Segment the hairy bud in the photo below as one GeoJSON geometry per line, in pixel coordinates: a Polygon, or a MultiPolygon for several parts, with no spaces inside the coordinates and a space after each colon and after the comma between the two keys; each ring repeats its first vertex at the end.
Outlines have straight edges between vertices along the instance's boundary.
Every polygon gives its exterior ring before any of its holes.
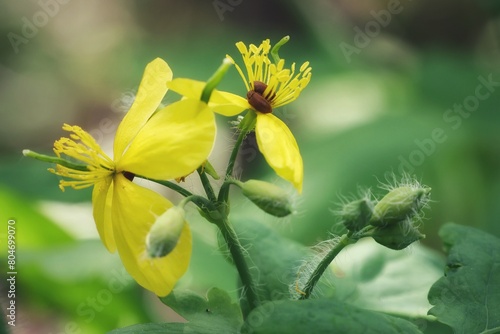
{"type": "Polygon", "coordinates": [[[372,235],[372,236],[376,242],[391,249],[398,250],[404,249],[412,243],[419,240],[424,238],[426,236],[419,232],[417,228],[413,225],[409,219],[390,225],[377,227],[376,227],[372,235]]]}
{"type": "Polygon", "coordinates": [[[148,255],[153,258],[162,257],[167,255],[176,247],[185,224],[184,216],[185,212],[183,208],[177,207],[172,207],[156,219],[156,221],[152,226],[146,238],[146,244],[148,255]]]}
{"type": "Polygon", "coordinates": [[[353,231],[359,231],[369,223],[374,211],[374,206],[372,202],[369,198],[365,198],[350,202],[344,205],[340,214],[342,223],[348,230],[353,231]]]}
{"type": "Polygon", "coordinates": [[[417,214],[425,205],[429,200],[431,188],[421,187],[404,186],[393,189],[375,205],[373,215],[369,223],[374,226],[383,226],[397,223],[412,217],[417,214]]]}
{"type": "Polygon", "coordinates": [[[243,183],[239,182],[236,184],[241,188],[244,195],[265,212],[277,217],[283,217],[287,216],[293,212],[293,207],[290,199],[287,193],[279,187],[273,184],[264,181],[256,180],[249,180],[243,183]]]}

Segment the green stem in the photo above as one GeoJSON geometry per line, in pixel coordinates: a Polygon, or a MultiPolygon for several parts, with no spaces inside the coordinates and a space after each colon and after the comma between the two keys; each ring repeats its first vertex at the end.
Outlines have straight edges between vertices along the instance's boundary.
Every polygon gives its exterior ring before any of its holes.
{"type": "Polygon", "coordinates": [[[341,237],[339,241],[321,261],[309,278],[302,291],[303,293],[300,299],[304,300],[309,298],[315,286],[325,271],[336,256],[348,245],[355,243],[359,239],[351,238],[351,231],[341,237]]]}
{"type": "Polygon", "coordinates": [[[234,146],[229,159],[225,174],[225,181],[221,187],[218,196],[218,203],[227,203],[229,194],[229,190],[230,182],[228,182],[232,177],[234,167],[239,151],[244,139],[249,132],[252,131],[255,126],[256,116],[255,112],[249,110],[241,122],[239,128],[240,132],[234,146]]]}
{"type": "Polygon", "coordinates": [[[284,36],[279,42],[275,44],[270,53],[273,58],[274,63],[277,64],[279,63],[280,59],[278,52],[281,47],[282,46],[290,40],[290,37],[288,36],[284,36]]]}
{"type": "Polygon", "coordinates": [[[185,204],[190,201],[197,205],[206,215],[210,215],[217,211],[217,209],[214,203],[201,196],[193,194],[187,190],[172,182],[168,181],[159,180],[151,179],[138,175],[134,175],[136,177],[148,180],[159,184],[167,187],[177,192],[185,197],[181,202],[185,204]]]}
{"type": "Polygon", "coordinates": [[[58,164],[65,167],[75,170],[83,171],[87,171],[88,170],[87,165],[73,163],[64,159],[57,157],[40,154],[30,150],[26,149],[22,151],[24,156],[34,158],[34,159],[46,162],[58,164]]]}
{"type": "Polygon", "coordinates": [[[249,111],[240,123],[239,128],[240,132],[231,153],[226,170],[225,176],[225,180],[219,191],[218,196],[216,201],[221,218],[213,221],[221,231],[232,257],[244,288],[243,292],[249,305],[248,313],[260,304],[256,288],[244,255],[244,250],[234,230],[231,226],[228,219],[228,210],[229,190],[230,184],[234,183],[232,176],[234,167],[238,154],[240,148],[246,135],[255,127],[256,115],[254,111],[249,111]]]}
{"type": "Polygon", "coordinates": [[[315,286],[323,274],[330,264],[339,253],[348,245],[356,243],[359,239],[370,236],[373,231],[374,227],[369,225],[356,232],[350,231],[348,233],[341,236],[339,241],[321,261],[310,276],[306,283],[304,289],[300,292],[304,292],[300,298],[300,299],[304,300],[309,298],[315,286]]]}
{"type": "MultiPolygon", "coordinates": [[[[244,139],[248,132],[242,130],[239,134],[234,147],[233,148],[228,164],[225,175],[225,179],[228,180],[232,175],[237,156],[242,143],[244,139]]],[[[225,181],[221,187],[218,197],[218,201],[222,203],[227,203],[229,194],[229,190],[230,182],[225,181]]]]}
{"type": "Polygon", "coordinates": [[[209,200],[213,203],[217,202],[217,198],[216,196],[209,180],[206,173],[203,171],[201,166],[197,171],[205,191],[207,195],[209,200]]]}
{"type": "Polygon", "coordinates": [[[260,303],[254,282],[247,265],[244,254],[244,250],[239,241],[237,235],[226,217],[221,219],[217,225],[221,231],[224,238],[228,246],[228,247],[244,288],[243,293],[244,293],[249,306],[248,313],[255,308],[260,305],[260,303]]]}
{"type": "Polygon", "coordinates": [[[221,65],[212,76],[208,80],[203,90],[201,95],[200,100],[208,104],[210,97],[212,93],[215,88],[220,82],[229,68],[232,64],[230,60],[227,58],[225,58],[222,63],[221,65]]]}
{"type": "Polygon", "coordinates": [[[192,195],[186,197],[180,202],[178,206],[184,207],[188,202],[191,202],[198,206],[204,213],[209,215],[213,212],[216,212],[217,210],[215,206],[212,202],[208,200],[204,197],[197,195],[192,195]]]}
{"type": "Polygon", "coordinates": [[[183,196],[186,197],[194,195],[189,191],[174,183],[170,181],[168,181],[152,179],[139,175],[133,175],[136,177],[151,181],[167,187],[177,192],[183,196]]]}

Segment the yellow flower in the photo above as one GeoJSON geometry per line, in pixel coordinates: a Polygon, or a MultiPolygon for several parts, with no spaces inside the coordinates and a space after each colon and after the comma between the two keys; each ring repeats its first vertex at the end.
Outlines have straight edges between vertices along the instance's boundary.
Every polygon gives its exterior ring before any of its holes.
{"type": "MultiPolygon", "coordinates": [[[[226,92],[214,91],[208,106],[215,112],[228,116],[236,115],[246,109],[254,110],[257,116],[255,128],[258,147],[268,163],[278,175],[292,183],[298,191],[302,192],[303,174],[303,163],[297,143],[293,135],[285,123],[272,114],[273,109],[287,104],[295,100],[308,84],[311,78],[311,69],[308,62],[303,63],[296,74],[296,67],[294,62],[289,68],[285,68],[285,60],[281,59],[276,63],[272,62],[269,57],[271,46],[268,38],[258,46],[252,44],[248,47],[242,42],[235,43],[242,56],[247,76],[242,69],[231,57],[227,56],[236,67],[245,84],[247,91],[246,98],[226,92]]],[[[205,83],[188,79],[179,78],[173,80],[167,84],[169,88],[189,98],[199,98],[205,83]]]]}
{"type": "Polygon", "coordinates": [[[146,250],[146,238],[152,225],[160,215],[173,206],[168,200],[156,193],[132,182],[134,175],[164,180],[177,178],[188,174],[200,166],[207,158],[212,148],[215,134],[215,124],[214,115],[205,103],[192,99],[184,99],[155,112],[167,90],[166,82],[172,79],[172,71],[164,61],[158,58],[147,65],[135,101],[119,126],[114,143],[114,160],[106,155],[95,140],[86,132],[77,126],[64,125],[62,129],[71,132],[69,138],[62,138],[54,143],[54,151],[58,156],[65,155],[87,166],[84,170],[57,165],[53,173],[69,179],[61,180],[60,188],[71,187],[77,189],[93,186],[92,200],[94,217],[101,240],[110,252],[117,250],[126,269],[139,284],[160,296],[165,296],[171,291],[175,283],[187,270],[191,253],[191,237],[189,227],[185,224],[176,247],[167,256],[154,258],[149,257],[146,250]]]}

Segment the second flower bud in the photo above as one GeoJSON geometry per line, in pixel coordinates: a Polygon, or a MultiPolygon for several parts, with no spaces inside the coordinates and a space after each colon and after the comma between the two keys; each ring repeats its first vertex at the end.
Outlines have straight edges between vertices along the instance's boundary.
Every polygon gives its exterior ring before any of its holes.
{"type": "Polygon", "coordinates": [[[386,195],[375,205],[373,214],[370,223],[373,226],[383,226],[398,223],[406,219],[410,219],[414,216],[418,214],[421,209],[428,203],[431,189],[427,187],[402,186],[393,189],[386,195]]]}
{"type": "Polygon", "coordinates": [[[163,257],[167,255],[176,247],[179,240],[185,224],[186,223],[184,218],[185,212],[183,208],[179,207],[172,207],[158,217],[152,226],[146,238],[146,246],[148,254],[151,258],[163,257]]]}
{"type": "Polygon", "coordinates": [[[241,188],[243,195],[249,199],[261,209],[267,213],[277,217],[284,217],[293,213],[293,206],[290,198],[286,191],[276,185],[263,181],[251,179],[245,182],[241,182],[237,180],[233,180],[230,182],[241,188]]]}

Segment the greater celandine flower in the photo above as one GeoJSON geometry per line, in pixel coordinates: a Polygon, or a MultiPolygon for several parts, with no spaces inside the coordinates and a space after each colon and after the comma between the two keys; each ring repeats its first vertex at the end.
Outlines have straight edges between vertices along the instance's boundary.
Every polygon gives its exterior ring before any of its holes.
{"type": "Polygon", "coordinates": [[[190,173],[201,165],[206,160],[212,149],[215,135],[215,122],[213,113],[206,104],[198,100],[186,99],[171,104],[158,111],[157,110],[167,90],[166,82],[172,80],[172,71],[166,62],[158,58],[147,66],[134,103],[118,127],[114,143],[114,160],[106,155],[94,139],[78,126],[63,125],[63,129],[71,133],[69,138],[62,138],[55,142],[54,151],[58,157],[65,155],[87,166],[84,170],[58,165],[51,172],[68,179],[60,180],[60,188],[71,187],[77,189],[93,186],[92,202],[94,219],[102,242],[111,253],[117,250],[126,269],[139,284],[160,296],[164,296],[171,292],[174,285],[187,269],[191,254],[191,236],[189,226],[185,223],[175,248],[164,257],[149,257],[146,250],[146,239],[151,227],[159,216],[174,205],[159,194],[132,182],[135,174],[152,179],[166,180],[178,178],[190,173]]]}
{"type": "MultiPolygon", "coordinates": [[[[270,40],[266,39],[258,46],[252,44],[248,47],[241,41],[235,44],[243,57],[244,71],[231,57],[227,56],[236,67],[245,84],[247,91],[246,98],[226,92],[214,91],[209,106],[213,111],[229,117],[238,114],[247,109],[253,110],[256,114],[255,130],[258,147],[268,163],[279,176],[292,183],[298,191],[302,192],[303,176],[303,161],[296,140],[286,124],[273,114],[274,109],[287,104],[295,100],[310,81],[312,73],[308,62],[304,62],[296,73],[295,62],[289,68],[285,68],[285,59],[280,59],[273,63],[269,57],[271,50],[270,40]]],[[[199,98],[204,86],[203,82],[182,78],[178,78],[168,83],[169,88],[189,98],[199,98]]]]}

